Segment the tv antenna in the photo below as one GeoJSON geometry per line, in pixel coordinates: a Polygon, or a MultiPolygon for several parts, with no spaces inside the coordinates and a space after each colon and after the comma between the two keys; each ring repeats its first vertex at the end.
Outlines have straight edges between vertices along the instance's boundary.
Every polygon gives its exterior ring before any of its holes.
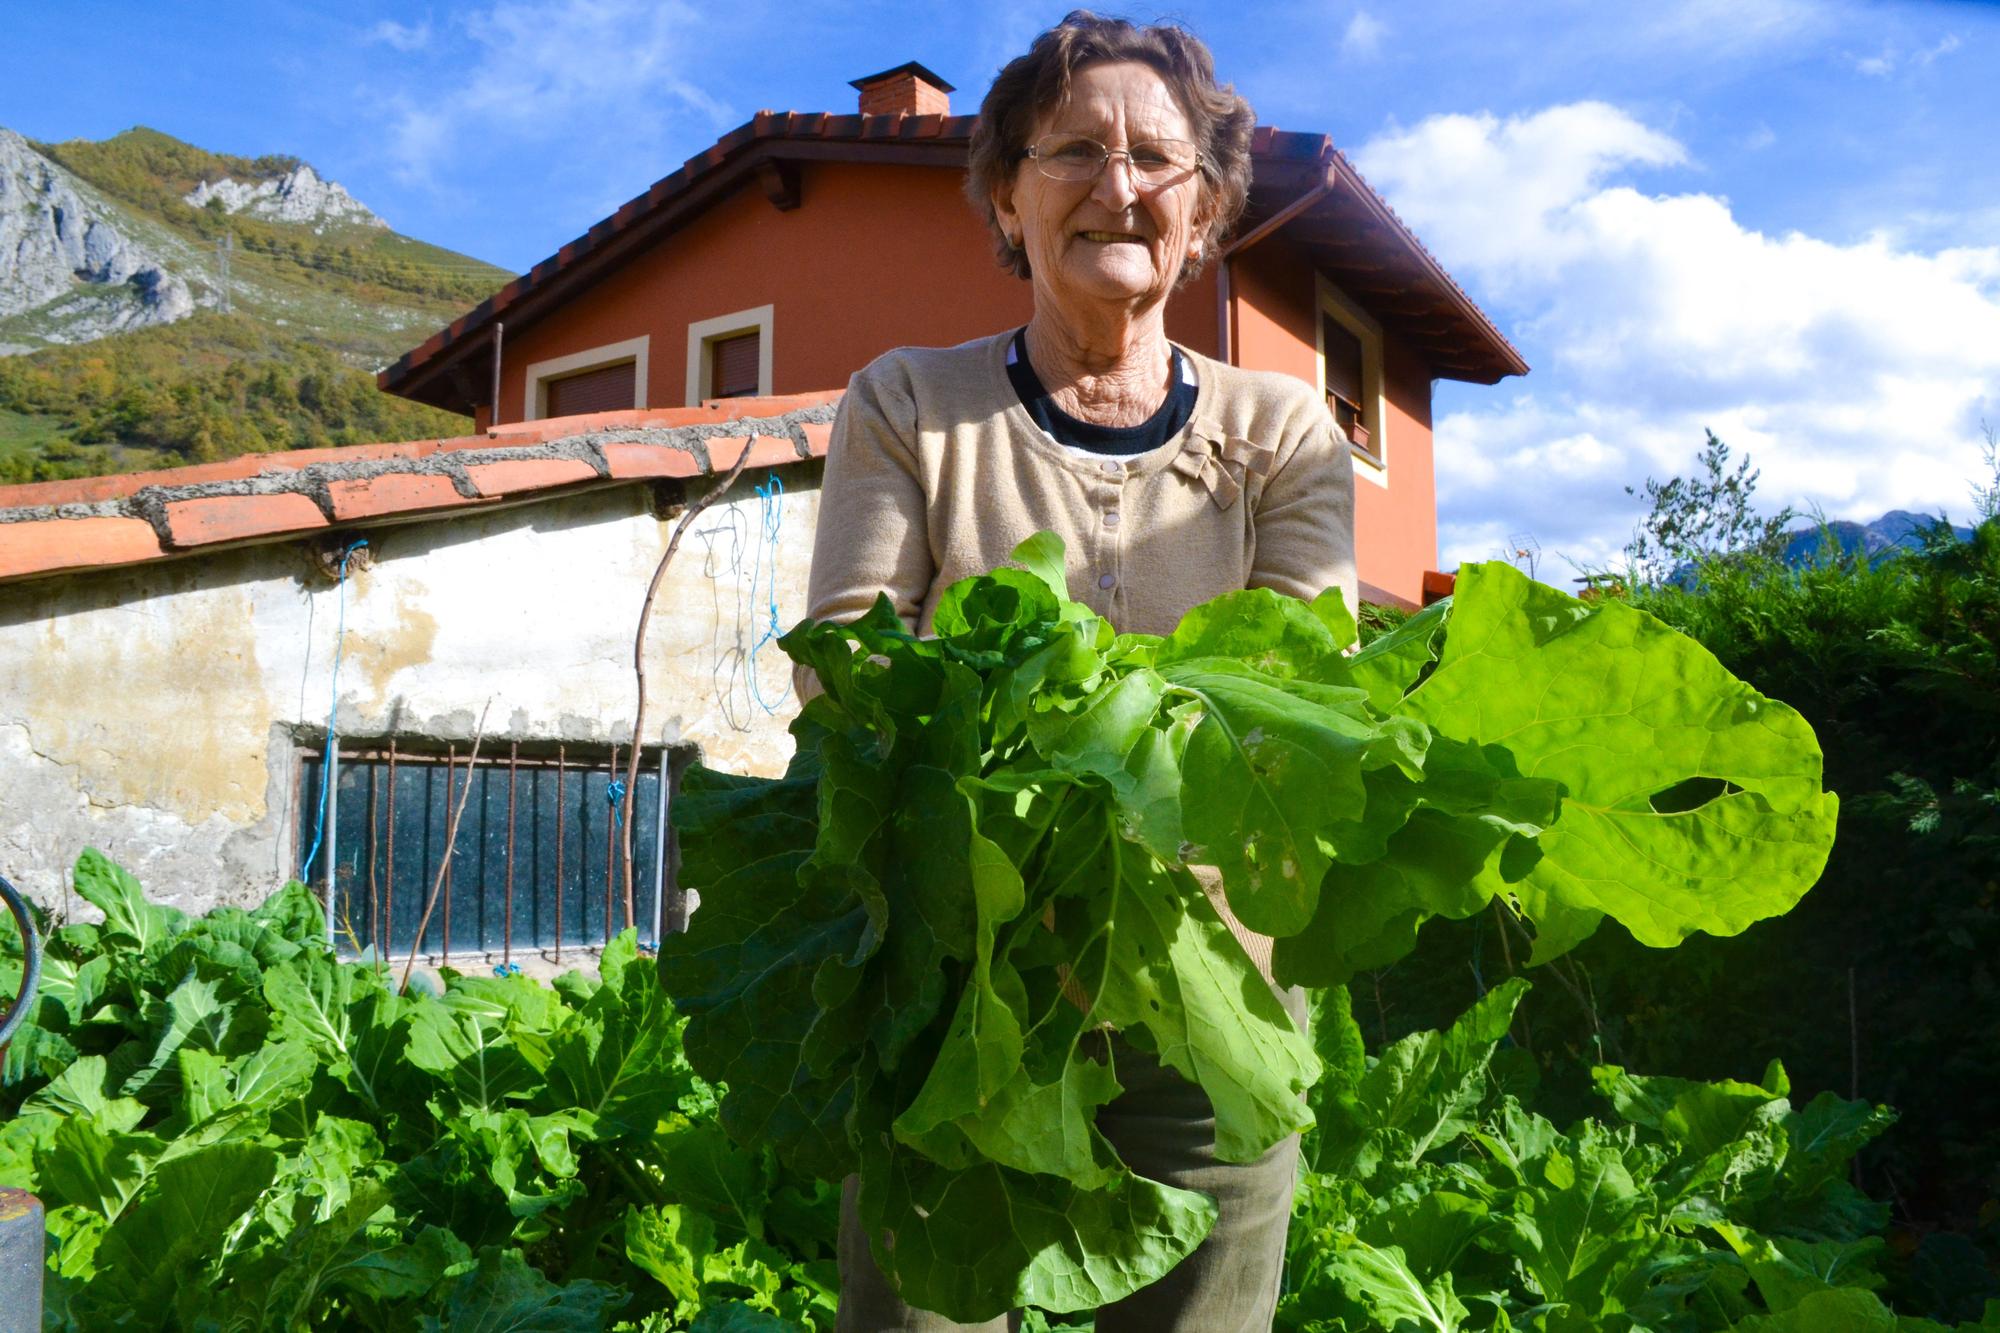
{"type": "Polygon", "coordinates": [[[1531,579],[1536,577],[1541,548],[1539,543],[1532,533],[1518,533],[1509,536],[1507,559],[1518,568],[1523,569],[1531,579]]]}

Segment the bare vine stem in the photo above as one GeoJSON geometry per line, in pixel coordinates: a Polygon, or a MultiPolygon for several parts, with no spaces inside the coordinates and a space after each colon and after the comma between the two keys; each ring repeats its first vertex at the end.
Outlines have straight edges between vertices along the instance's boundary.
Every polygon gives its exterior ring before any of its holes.
{"type": "Polygon", "coordinates": [[[491,703],[490,696],[483,708],[476,728],[466,767],[466,783],[449,820],[444,850],[432,888],[414,935],[410,952],[398,988],[399,993],[406,992],[416,956],[436,905],[451,863],[462,816],[473,784],[473,774],[491,703]]]}
{"type": "MultiPolygon", "coordinates": [[[[638,774],[642,750],[647,692],[645,642],[654,604],[669,565],[692,521],[730,489],[741,475],[759,437],[753,432],[746,440],[733,465],[713,488],[685,509],[652,576],[643,601],[635,635],[633,658],[637,690],[637,702],[623,796],[621,857],[623,877],[624,924],[628,929],[635,924],[635,902],[633,868],[634,843],[633,822],[638,774]]],[[[662,781],[667,779],[663,766],[662,781]]]]}

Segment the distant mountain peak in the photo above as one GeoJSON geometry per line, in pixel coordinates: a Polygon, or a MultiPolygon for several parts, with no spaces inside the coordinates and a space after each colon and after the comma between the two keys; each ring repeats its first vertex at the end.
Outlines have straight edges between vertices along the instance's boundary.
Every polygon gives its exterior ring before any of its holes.
{"type": "Polygon", "coordinates": [[[182,198],[195,208],[209,207],[213,200],[228,214],[244,213],[271,221],[309,225],[318,233],[328,224],[363,225],[387,230],[390,225],[337,183],[321,178],[310,164],[298,163],[283,175],[247,183],[228,177],[202,182],[182,198]]]}

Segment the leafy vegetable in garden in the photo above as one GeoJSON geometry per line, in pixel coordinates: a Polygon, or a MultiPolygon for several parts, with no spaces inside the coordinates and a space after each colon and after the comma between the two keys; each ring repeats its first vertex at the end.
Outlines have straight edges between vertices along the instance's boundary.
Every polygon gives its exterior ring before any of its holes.
{"type": "Polygon", "coordinates": [[[882,1268],[913,1303],[971,1320],[1024,1304],[1071,1312],[1118,1298],[1159,1277],[1198,1244],[1214,1219],[1210,1200],[1132,1174],[1093,1126],[1094,1112],[1121,1090],[1097,1032],[1109,1026],[1201,1086],[1215,1106],[1217,1155],[1246,1162],[1311,1121],[1302,1100],[1321,1064],[1219,913],[1196,868],[1213,867],[1234,916],[1277,939],[1277,981],[1327,986],[1408,952],[1425,918],[1471,915],[1499,896],[1535,924],[1537,961],[1569,949],[1610,915],[1647,943],[1666,946],[1695,931],[1730,933],[1790,907],[1816,878],[1830,844],[1837,801],[1820,787],[1819,749],[1799,716],[1728,676],[1702,648],[1623,604],[1578,602],[1497,565],[1462,570],[1458,595],[1352,656],[1355,622],[1332,591],[1310,604],[1254,589],[1197,606],[1169,637],[1122,634],[1066,597],[1061,546],[1044,533],[1015,552],[1018,564],[949,588],[925,640],[908,633],[885,599],[853,625],[803,624],[781,642],[826,688],[793,725],[798,754],[787,777],[770,781],[694,771],[675,806],[687,881],[703,894],[690,931],[664,944],[661,975],[683,1013],[688,1060],[727,1088],[720,1121],[741,1144],[769,1144],[788,1167],[829,1180],[859,1170],[861,1211],[882,1268]]]}
{"type": "MultiPolygon", "coordinates": [[[[1943,1333],[1945,1325],[1893,1313],[1883,1301],[1886,1207],[1866,1198],[1847,1181],[1850,1158],[1895,1119],[1887,1109],[1824,1094],[1794,1108],[1783,1066],[1773,1062],[1760,1083],[1700,1083],[1597,1066],[1594,1079],[1615,1120],[1585,1119],[1563,1130],[1532,1110],[1536,1066],[1504,1037],[1526,987],[1518,979],[1491,990],[1448,1031],[1417,1033],[1366,1059],[1344,987],[1327,991],[1313,1017],[1326,1074],[1311,1098],[1318,1123],[1304,1143],[1305,1164],[1287,1251],[1287,1287],[1275,1326],[1284,1333],[1538,1329],[1550,1333],[1943,1333]]],[[[2000,1300],[1960,1330],[2000,1330],[2000,1300]]]]}
{"type": "Polygon", "coordinates": [[[831,1326],[837,1276],[832,1254],[837,1201],[830,1186],[783,1171],[765,1150],[736,1146],[714,1124],[715,1094],[681,1058],[678,1022],[629,931],[604,949],[600,980],[569,972],[550,986],[525,978],[446,974],[442,994],[396,994],[372,965],[337,960],[325,945],[322,907],[296,882],[254,912],[224,907],[196,920],[145,899],[133,877],[92,851],[76,865],[75,888],[105,920],[61,926],[50,939],[37,1008],[7,1052],[0,1182],[35,1190],[48,1209],[47,1328],[586,1330],[617,1328],[748,1333],[831,1326]]]}

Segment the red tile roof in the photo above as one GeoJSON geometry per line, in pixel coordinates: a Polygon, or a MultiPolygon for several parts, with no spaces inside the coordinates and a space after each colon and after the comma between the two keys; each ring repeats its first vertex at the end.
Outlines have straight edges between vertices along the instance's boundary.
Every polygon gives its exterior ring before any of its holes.
{"type": "MultiPolygon", "coordinates": [[[[505,312],[509,321],[533,320],[752,180],[767,164],[818,160],[877,161],[962,169],[977,117],[903,114],[869,116],[761,111],[741,125],[381,371],[377,384],[386,391],[462,411],[470,409],[465,390],[451,386],[448,369],[463,358],[490,348],[491,324],[505,312]]],[[[1322,261],[1335,273],[1361,249],[1366,252],[1360,270],[1398,297],[1384,321],[1426,351],[1444,376],[1486,383],[1527,371],[1527,363],[1379,195],[1367,185],[1326,136],[1259,126],[1252,136],[1254,179],[1246,230],[1336,173],[1343,187],[1285,229],[1318,234],[1322,261]]]]}
{"type": "Polygon", "coordinates": [[[364,523],[450,518],[537,495],[658,478],[684,478],[726,471],[745,447],[753,450],[747,468],[784,466],[825,455],[838,392],[718,401],[700,407],[612,412],[505,425],[477,436],[248,455],[224,462],[152,472],[0,487],[0,583],[65,572],[142,563],[229,545],[276,541],[364,523]]]}

